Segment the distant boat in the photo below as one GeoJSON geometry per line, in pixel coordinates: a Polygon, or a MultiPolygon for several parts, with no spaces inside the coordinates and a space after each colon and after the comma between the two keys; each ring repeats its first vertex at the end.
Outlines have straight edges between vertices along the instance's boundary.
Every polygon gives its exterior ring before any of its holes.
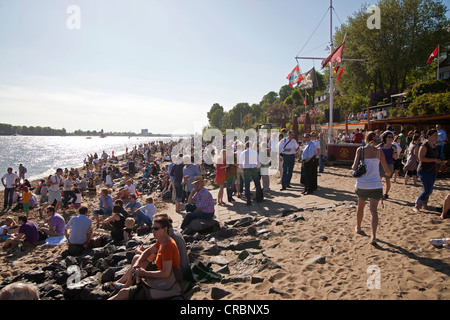
{"type": "Polygon", "coordinates": [[[100,136],[100,138],[105,138],[106,136],[106,135],[102,133],[100,136]]]}
{"type": "Polygon", "coordinates": [[[87,137],[86,138],[86,139],[90,139],[93,138],[89,136],[87,137]]]}

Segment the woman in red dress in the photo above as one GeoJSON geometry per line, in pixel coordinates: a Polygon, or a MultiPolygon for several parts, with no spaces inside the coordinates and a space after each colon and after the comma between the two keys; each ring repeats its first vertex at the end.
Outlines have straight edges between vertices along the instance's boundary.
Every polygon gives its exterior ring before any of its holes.
{"type": "Polygon", "coordinates": [[[226,163],[226,151],[224,148],[221,152],[221,156],[218,157],[216,165],[216,184],[220,187],[218,195],[218,202],[219,206],[224,204],[223,199],[224,188],[226,176],[226,169],[228,166],[226,163]]]}

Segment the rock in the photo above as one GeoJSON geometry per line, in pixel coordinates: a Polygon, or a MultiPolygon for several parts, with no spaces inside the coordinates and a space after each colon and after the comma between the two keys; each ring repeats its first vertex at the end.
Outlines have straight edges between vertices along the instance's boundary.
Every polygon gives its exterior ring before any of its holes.
{"type": "Polygon", "coordinates": [[[49,283],[48,282],[40,285],[38,285],[39,292],[40,298],[45,300],[48,299],[52,299],[58,296],[63,295],[64,290],[63,290],[62,286],[58,285],[59,284],[49,283]]]}
{"type": "Polygon", "coordinates": [[[255,226],[261,226],[266,225],[271,223],[271,220],[269,218],[265,217],[266,218],[263,218],[259,220],[255,223],[255,226]]]}
{"type": "Polygon", "coordinates": [[[244,250],[240,252],[238,256],[239,261],[240,260],[244,260],[251,254],[246,250],[244,250]]]}
{"type": "Polygon", "coordinates": [[[101,286],[99,286],[87,285],[80,293],[80,300],[105,300],[110,297],[111,294],[102,290],[101,286]]]}
{"type": "Polygon", "coordinates": [[[265,259],[261,260],[261,264],[258,270],[258,272],[262,271],[266,269],[282,269],[282,267],[276,263],[271,260],[267,258],[263,258],[265,259]]]}
{"type": "Polygon", "coordinates": [[[35,283],[42,283],[46,277],[46,272],[44,271],[36,271],[32,272],[27,272],[19,276],[22,278],[28,281],[35,283]]]}
{"type": "Polygon", "coordinates": [[[287,295],[286,294],[278,290],[274,287],[271,287],[269,290],[269,294],[278,294],[283,296],[287,295]]]}
{"type": "Polygon", "coordinates": [[[226,296],[230,294],[232,294],[232,292],[220,287],[215,286],[211,288],[211,298],[214,300],[219,300],[226,296]]]}
{"type": "Polygon", "coordinates": [[[109,268],[102,274],[101,278],[101,282],[104,283],[108,282],[116,280],[115,279],[115,270],[113,268],[109,268]]]}
{"type": "Polygon", "coordinates": [[[321,255],[316,255],[318,256],[315,256],[306,261],[306,264],[313,264],[315,263],[324,264],[326,261],[325,257],[321,255]]]}
{"type": "Polygon", "coordinates": [[[238,228],[247,227],[254,223],[254,218],[252,217],[246,217],[239,219],[233,226],[234,228],[238,228]]]}
{"type": "Polygon", "coordinates": [[[214,263],[220,265],[227,265],[229,262],[225,257],[221,256],[215,256],[210,259],[210,263],[214,263]]]}
{"type": "Polygon", "coordinates": [[[74,281],[68,285],[64,291],[64,298],[68,300],[78,300],[80,299],[80,295],[84,287],[89,286],[95,287],[95,286],[99,285],[99,282],[97,278],[93,276],[85,278],[78,282],[74,281]]]}
{"type": "Polygon", "coordinates": [[[265,280],[264,279],[263,277],[256,276],[252,276],[251,279],[251,284],[254,284],[261,283],[265,280]]]}
{"type": "Polygon", "coordinates": [[[251,226],[247,228],[247,230],[248,234],[253,236],[257,235],[257,229],[253,226],[251,226]]]}
{"type": "Polygon", "coordinates": [[[241,241],[236,244],[235,245],[235,249],[238,250],[242,250],[246,249],[253,248],[257,249],[260,248],[260,240],[250,240],[246,241],[241,241]]]}
{"type": "Polygon", "coordinates": [[[215,272],[223,274],[230,274],[230,270],[228,266],[229,265],[226,265],[218,269],[214,270],[215,272]]]}
{"type": "Polygon", "coordinates": [[[119,262],[123,260],[127,260],[127,252],[125,251],[121,251],[123,252],[118,252],[111,254],[107,257],[105,259],[109,266],[116,266],[119,262]]]}
{"type": "Polygon", "coordinates": [[[221,281],[222,284],[231,283],[246,282],[250,280],[250,276],[246,275],[238,275],[234,276],[231,276],[223,278],[221,281]]]}
{"type": "Polygon", "coordinates": [[[220,230],[220,225],[218,221],[213,219],[194,219],[187,227],[183,232],[184,234],[191,235],[197,232],[202,233],[211,233],[220,230]]]}

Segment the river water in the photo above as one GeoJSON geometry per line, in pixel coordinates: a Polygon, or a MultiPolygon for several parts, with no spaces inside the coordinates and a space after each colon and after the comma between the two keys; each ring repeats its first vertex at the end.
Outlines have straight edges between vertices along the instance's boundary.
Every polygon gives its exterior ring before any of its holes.
{"type": "MultiPolygon", "coordinates": [[[[0,178],[6,173],[8,167],[12,167],[18,173],[19,164],[23,164],[27,169],[26,178],[31,181],[55,173],[57,168],[75,168],[83,166],[83,162],[87,155],[96,153],[100,156],[103,151],[111,155],[112,150],[117,156],[125,153],[126,147],[130,150],[136,146],[154,141],[162,141],[167,142],[172,140],[172,137],[137,137],[109,136],[105,138],[95,137],[87,138],[83,136],[0,136],[0,178]]],[[[0,190],[4,186],[0,183],[0,190]]]]}

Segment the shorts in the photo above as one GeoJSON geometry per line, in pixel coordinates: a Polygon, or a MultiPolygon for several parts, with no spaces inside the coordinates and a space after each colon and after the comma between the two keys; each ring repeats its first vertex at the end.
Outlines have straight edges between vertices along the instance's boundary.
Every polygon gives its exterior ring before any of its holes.
{"type": "Polygon", "coordinates": [[[401,158],[396,159],[398,160],[394,160],[394,170],[403,170],[403,166],[401,158]]]}
{"type": "Polygon", "coordinates": [[[388,164],[388,165],[390,172],[390,176],[386,176],[385,173],[384,169],[380,163],[379,169],[380,175],[383,178],[392,178],[394,171],[394,164],[392,163],[393,164],[388,164]]]}
{"type": "Polygon", "coordinates": [[[23,203],[23,212],[29,212],[29,202],[25,203],[23,203]]]}
{"type": "Polygon", "coordinates": [[[355,191],[359,199],[366,200],[372,199],[379,200],[383,198],[383,189],[358,189],[358,187],[355,191]]]}
{"type": "Polygon", "coordinates": [[[51,204],[56,200],[58,202],[62,202],[61,193],[58,189],[58,191],[49,191],[48,196],[48,203],[51,204]]]}

